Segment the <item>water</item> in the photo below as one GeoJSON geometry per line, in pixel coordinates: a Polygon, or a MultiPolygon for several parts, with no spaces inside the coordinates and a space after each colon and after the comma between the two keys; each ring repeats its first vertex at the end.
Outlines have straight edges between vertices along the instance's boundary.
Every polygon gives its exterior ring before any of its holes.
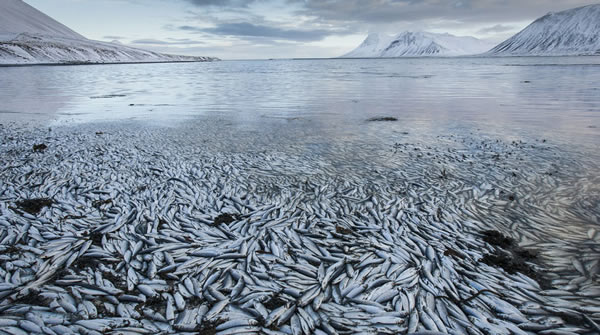
{"type": "Polygon", "coordinates": [[[454,127],[481,128],[507,136],[518,134],[535,134],[539,137],[554,137],[568,143],[586,145],[593,151],[600,138],[600,57],[569,57],[547,58],[532,57],[528,58],[490,58],[335,60],[228,61],[208,63],[116,65],[0,68],[0,120],[33,121],[52,124],[121,120],[140,120],[176,126],[196,121],[227,120],[227,128],[248,129],[270,133],[285,128],[283,134],[317,130],[328,137],[360,133],[365,119],[376,116],[392,116],[398,118],[406,130],[434,128],[438,131],[454,127]]]}

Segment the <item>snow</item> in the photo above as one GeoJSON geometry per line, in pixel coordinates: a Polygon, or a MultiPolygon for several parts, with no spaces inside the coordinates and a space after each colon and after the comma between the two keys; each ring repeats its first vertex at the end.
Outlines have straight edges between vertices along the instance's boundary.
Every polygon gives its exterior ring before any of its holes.
{"type": "Polygon", "coordinates": [[[113,63],[136,62],[167,62],[190,61],[210,61],[215,59],[208,57],[202,57],[167,55],[120,45],[83,39],[72,39],[57,37],[43,37],[26,34],[20,34],[13,40],[0,43],[0,64],[41,64],[64,63],[113,63]]]}
{"type": "Polygon", "coordinates": [[[51,36],[76,39],[84,39],[84,37],[39,11],[29,5],[21,0],[0,0],[0,41],[5,41],[13,38],[22,33],[32,34],[44,36],[51,36]]]}
{"type": "Polygon", "coordinates": [[[375,33],[370,33],[367,37],[359,47],[347,54],[342,57],[352,58],[369,57],[376,57],[376,55],[382,54],[385,49],[391,43],[392,37],[381,34],[375,33]]]}
{"type": "Polygon", "coordinates": [[[449,34],[440,34],[425,32],[403,32],[393,37],[383,34],[370,34],[358,48],[343,56],[349,58],[372,57],[405,57],[438,56],[444,57],[453,56],[458,56],[478,54],[489,50],[493,45],[486,41],[467,36],[456,36],[449,34]]]}
{"type": "Polygon", "coordinates": [[[524,56],[522,55],[541,56],[547,55],[552,56],[600,55],[600,5],[596,4],[572,9],[556,13],[550,13],[538,19],[520,32],[492,49],[488,54],[493,55],[524,56]]]}
{"type": "Polygon", "coordinates": [[[0,65],[27,64],[80,63],[112,63],[135,62],[162,62],[185,61],[210,61],[216,59],[209,57],[200,57],[168,55],[129,47],[119,44],[102,42],[90,40],[86,38],[20,0],[0,0],[0,65]]]}

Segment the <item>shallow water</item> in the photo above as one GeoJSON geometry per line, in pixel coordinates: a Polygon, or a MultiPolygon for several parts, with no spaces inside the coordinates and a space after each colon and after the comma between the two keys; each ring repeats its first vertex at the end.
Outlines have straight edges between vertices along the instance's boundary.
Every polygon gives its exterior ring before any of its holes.
{"type": "Polygon", "coordinates": [[[175,126],[195,121],[222,120],[221,126],[233,129],[249,129],[262,133],[271,133],[283,129],[280,135],[284,141],[288,133],[307,132],[328,138],[364,133],[362,121],[372,116],[392,116],[398,118],[404,129],[434,129],[438,132],[452,128],[483,129],[505,136],[529,134],[560,139],[567,143],[587,145],[593,150],[596,143],[600,143],[600,57],[570,57],[548,58],[496,58],[315,60],[229,61],[207,63],[32,67],[0,68],[0,120],[21,120],[55,124],[78,122],[122,120],[141,120],[175,126]]]}

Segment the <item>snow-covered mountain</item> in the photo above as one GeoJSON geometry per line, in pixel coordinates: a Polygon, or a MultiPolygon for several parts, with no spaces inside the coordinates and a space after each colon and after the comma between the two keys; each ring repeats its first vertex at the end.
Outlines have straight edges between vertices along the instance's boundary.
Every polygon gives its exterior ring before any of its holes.
{"type": "Polygon", "coordinates": [[[391,37],[384,35],[376,33],[370,33],[362,43],[357,48],[350,52],[342,56],[343,57],[353,58],[368,57],[377,57],[390,45],[391,37]]]}
{"type": "Polygon", "coordinates": [[[513,56],[531,55],[600,55],[600,4],[596,4],[548,14],[536,20],[523,30],[512,37],[493,48],[488,54],[513,56]]]}
{"type": "Polygon", "coordinates": [[[141,62],[199,61],[210,61],[216,59],[209,57],[200,57],[168,55],[129,47],[118,44],[89,40],[22,1],[23,0],[0,0],[0,64],[41,64],[64,63],[108,63],[141,62]]]}
{"type": "Polygon", "coordinates": [[[351,58],[374,57],[410,57],[437,56],[441,57],[479,54],[488,50],[494,45],[486,41],[483,41],[473,37],[457,36],[449,34],[440,34],[425,32],[404,32],[392,37],[384,34],[371,33],[358,48],[341,57],[351,58]]]}

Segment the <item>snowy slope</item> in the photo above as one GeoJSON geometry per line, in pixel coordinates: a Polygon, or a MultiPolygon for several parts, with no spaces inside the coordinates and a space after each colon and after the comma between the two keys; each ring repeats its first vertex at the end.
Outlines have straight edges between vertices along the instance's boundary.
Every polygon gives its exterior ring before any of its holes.
{"type": "Polygon", "coordinates": [[[407,57],[438,56],[442,57],[449,56],[457,56],[477,54],[489,50],[493,45],[487,42],[471,37],[456,36],[448,34],[440,34],[424,32],[404,32],[392,37],[381,34],[370,34],[360,46],[342,57],[354,58],[359,57],[407,57]]]}
{"type": "Polygon", "coordinates": [[[124,46],[123,45],[89,40],[20,0],[0,0],[0,64],[8,65],[17,64],[85,63],[157,62],[176,61],[210,61],[216,59],[209,57],[199,57],[167,55],[124,46]]]}
{"type": "Polygon", "coordinates": [[[0,41],[10,40],[22,33],[77,39],[84,39],[84,37],[27,4],[20,0],[0,0],[0,41]]]}
{"type": "Polygon", "coordinates": [[[20,34],[13,40],[0,43],[0,64],[43,64],[66,63],[100,63],[155,62],[200,61],[211,61],[216,59],[209,57],[200,57],[169,55],[133,48],[117,44],[94,41],[86,39],[73,39],[25,34],[20,34]]]}
{"type": "Polygon", "coordinates": [[[554,13],[550,13],[538,19],[520,32],[492,49],[488,54],[495,55],[593,55],[600,55],[600,5],[591,5],[554,13]]]}
{"type": "Polygon", "coordinates": [[[368,57],[379,57],[374,55],[380,55],[389,45],[392,39],[392,37],[386,35],[375,33],[370,33],[367,37],[362,43],[361,45],[349,53],[341,57],[355,58],[368,57]]]}

